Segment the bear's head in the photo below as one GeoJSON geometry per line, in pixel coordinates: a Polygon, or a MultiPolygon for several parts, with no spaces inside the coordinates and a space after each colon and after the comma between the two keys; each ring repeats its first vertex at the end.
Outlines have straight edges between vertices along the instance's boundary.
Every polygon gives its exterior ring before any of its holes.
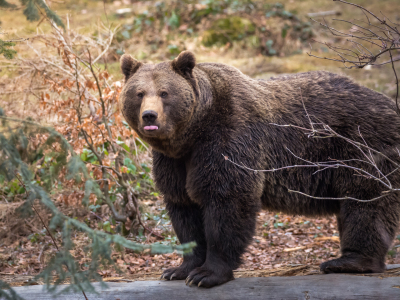
{"type": "Polygon", "coordinates": [[[121,58],[121,69],[125,77],[125,85],[120,96],[120,108],[123,115],[127,122],[138,134],[142,138],[156,148],[163,143],[160,141],[169,141],[162,144],[166,144],[183,133],[191,121],[198,101],[199,93],[199,88],[197,80],[194,76],[195,58],[191,52],[185,51],[172,61],[164,62],[157,64],[145,64],[136,60],[132,56],[124,54],[121,58]]]}

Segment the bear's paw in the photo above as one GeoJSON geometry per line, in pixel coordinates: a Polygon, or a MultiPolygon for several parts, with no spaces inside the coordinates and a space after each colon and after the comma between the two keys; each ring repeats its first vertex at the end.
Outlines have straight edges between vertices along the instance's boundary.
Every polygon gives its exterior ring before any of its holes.
{"type": "Polygon", "coordinates": [[[204,266],[195,269],[190,273],[186,280],[186,284],[190,286],[193,284],[199,286],[197,287],[202,287],[209,288],[214,286],[219,285],[234,279],[233,273],[231,269],[221,270],[215,270],[215,271],[204,266]]]}
{"type": "Polygon", "coordinates": [[[332,273],[380,273],[384,272],[385,268],[384,262],[378,259],[372,258],[368,258],[356,253],[345,255],[339,258],[330,260],[325,262],[320,265],[320,269],[323,273],[327,274],[332,273]]]}

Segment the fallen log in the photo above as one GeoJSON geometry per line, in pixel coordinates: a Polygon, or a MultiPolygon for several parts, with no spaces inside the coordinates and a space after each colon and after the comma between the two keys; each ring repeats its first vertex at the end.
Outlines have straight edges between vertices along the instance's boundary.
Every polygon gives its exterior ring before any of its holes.
{"type": "MultiPolygon", "coordinates": [[[[343,274],[319,275],[283,277],[240,278],[219,286],[209,289],[185,286],[184,281],[140,281],[119,283],[111,282],[107,283],[107,288],[101,290],[99,283],[94,283],[98,294],[87,294],[88,300],[126,300],[130,299],[141,300],[186,300],[241,299],[251,300],[280,299],[385,299],[400,299],[400,277],[384,277],[383,273],[377,276],[364,276],[343,274]]],[[[43,286],[34,286],[16,287],[15,291],[24,298],[29,300],[70,299],[84,299],[82,293],[74,293],[62,294],[55,298],[50,294],[44,291],[43,286]]],[[[66,287],[60,285],[60,290],[66,287]]]]}

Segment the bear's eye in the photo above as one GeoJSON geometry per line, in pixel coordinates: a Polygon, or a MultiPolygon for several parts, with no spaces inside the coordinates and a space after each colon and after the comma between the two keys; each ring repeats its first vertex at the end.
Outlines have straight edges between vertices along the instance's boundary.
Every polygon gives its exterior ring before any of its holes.
{"type": "Polygon", "coordinates": [[[160,98],[165,98],[169,95],[168,94],[167,92],[162,92],[160,96],[162,97],[160,98]]]}
{"type": "Polygon", "coordinates": [[[144,94],[142,93],[138,93],[137,96],[139,98],[143,98],[144,94]]]}

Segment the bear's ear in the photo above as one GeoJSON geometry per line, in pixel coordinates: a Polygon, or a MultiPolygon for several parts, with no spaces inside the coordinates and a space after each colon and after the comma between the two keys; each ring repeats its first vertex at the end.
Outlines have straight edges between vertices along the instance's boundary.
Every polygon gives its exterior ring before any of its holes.
{"type": "Polygon", "coordinates": [[[182,51],[172,62],[172,66],[174,70],[182,75],[188,79],[193,78],[193,72],[192,74],[193,69],[195,66],[196,62],[194,54],[189,51],[182,51]]]}
{"type": "Polygon", "coordinates": [[[194,91],[197,98],[199,97],[199,87],[198,83],[196,79],[193,75],[193,70],[196,64],[196,62],[194,54],[188,51],[183,51],[171,62],[173,70],[185,78],[192,86],[194,91]]]}
{"type": "Polygon", "coordinates": [[[139,68],[139,67],[143,65],[144,64],[134,59],[131,55],[125,54],[121,57],[120,62],[121,69],[125,77],[125,83],[139,68]]]}

